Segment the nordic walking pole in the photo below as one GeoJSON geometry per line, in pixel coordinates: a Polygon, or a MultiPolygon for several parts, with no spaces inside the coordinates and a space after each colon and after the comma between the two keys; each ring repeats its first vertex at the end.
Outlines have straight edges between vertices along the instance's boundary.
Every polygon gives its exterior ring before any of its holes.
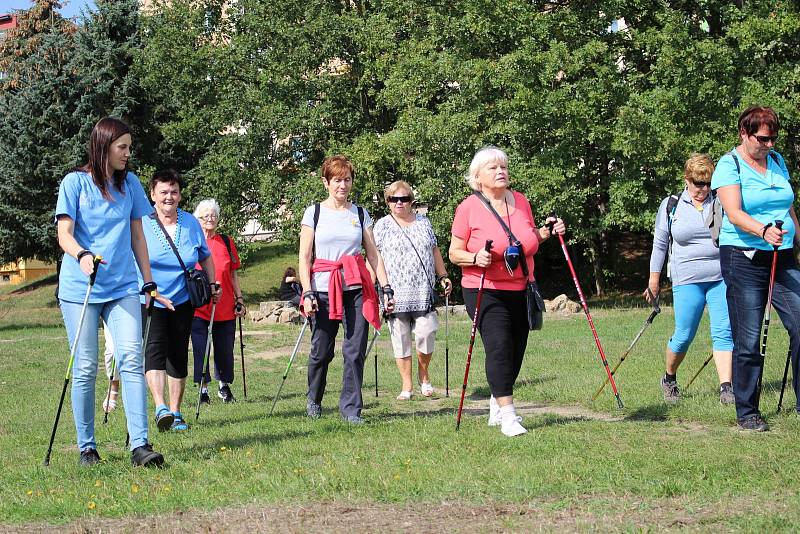
{"type": "Polygon", "coordinates": [[[711,360],[712,359],[714,355],[713,350],[712,352],[704,362],[702,366],[689,381],[683,390],[687,390],[689,387],[693,382],[705,368],[711,360]]]}
{"type": "MultiPolygon", "coordinates": [[[[772,296],[774,285],[778,251],[778,246],[773,246],[773,254],[768,291],[768,296],[765,313],[763,321],[763,333],[761,349],[761,364],[759,370],[759,375],[756,393],[756,406],[759,406],[762,387],[763,372],[765,364],[766,351],[772,304],[772,296]]],[[[783,224],[783,220],[776,220],[774,226],[781,231],[783,224]]]]}
{"type": "MultiPolygon", "coordinates": [[[[239,331],[240,347],[241,361],[242,371],[243,393],[245,400],[247,397],[246,376],[245,367],[244,350],[245,346],[243,342],[242,325],[242,318],[243,317],[239,316],[238,321],[239,331]]],[[[237,304],[237,312],[241,311],[241,304],[237,304]]]]}
{"type": "Polygon", "coordinates": [[[784,395],[785,388],[787,383],[788,373],[791,357],[792,350],[790,348],[787,353],[787,357],[784,371],[781,390],[777,409],[777,413],[780,413],[782,408],[782,403],[784,395]]]}
{"type": "Polygon", "coordinates": [[[44,466],[49,466],[52,449],[65,397],[65,395],[70,379],[71,370],[73,365],[75,352],[79,341],[91,292],[96,279],[99,264],[103,261],[101,256],[95,256],[93,262],[93,269],[88,282],[87,289],[79,320],[78,327],[72,345],[64,382],[58,408],[47,451],[44,461],[44,466]]]}
{"type": "MultiPolygon", "coordinates": [[[[146,351],[149,335],[152,317],[152,310],[155,302],[155,298],[157,294],[157,290],[151,290],[149,293],[151,298],[147,306],[147,315],[144,333],[142,340],[141,350],[141,354],[144,355],[146,351]]],[[[130,434],[126,431],[125,449],[127,449],[130,442],[130,434]]],[[[143,292],[147,292],[143,287],[143,292]]]]}
{"type": "MultiPolygon", "coordinates": [[[[653,308],[649,316],[631,343],[622,355],[617,363],[611,371],[611,376],[614,376],[618,369],[624,361],[643,334],[646,329],[650,326],[655,318],[661,311],[659,303],[660,296],[653,296],[649,288],[646,289],[651,298],[653,303],[653,308]]],[[[596,400],[609,381],[608,376],[599,389],[595,393],[592,398],[592,401],[596,400]]]]}
{"type": "MultiPolygon", "coordinates": [[[[149,292],[151,298],[147,308],[147,317],[141,352],[143,355],[146,348],[147,339],[149,334],[150,323],[152,316],[152,310],[157,292],[154,290],[149,292]]],[[[112,360],[111,375],[109,379],[109,385],[105,404],[103,425],[107,423],[109,411],[107,409],[110,398],[112,383],[116,367],[116,360],[115,356],[112,360]]],[[[127,439],[126,444],[127,446],[127,439]]]]}
{"type": "Polygon", "coordinates": [[[284,385],[293,362],[296,355],[305,330],[309,323],[309,318],[305,315],[305,320],[301,329],[288,363],[282,378],[282,380],[272,404],[269,414],[271,417],[282,389],[284,385]]]}
{"type": "Polygon", "coordinates": [[[564,238],[562,234],[557,234],[559,238],[560,244],[571,273],[573,281],[579,296],[581,304],[592,332],[597,347],[605,370],[617,402],[619,410],[625,407],[622,402],[615,382],[610,369],[603,349],[584,296],[566,245],[564,238]]]}
{"type": "MultiPolygon", "coordinates": [[[[456,432],[460,428],[463,406],[467,384],[468,377],[478,321],[480,306],[483,290],[486,273],[486,268],[484,268],[480,278],[476,301],[475,311],[473,316],[469,347],[468,352],[462,389],[456,423],[456,432]]],[[[487,240],[484,249],[489,252],[492,246],[492,240],[487,240]]]]}
{"type": "MultiPolygon", "coordinates": [[[[212,300],[212,307],[209,324],[207,331],[207,337],[204,360],[204,364],[202,369],[200,386],[198,389],[198,398],[196,408],[196,417],[195,421],[199,420],[201,401],[203,388],[201,387],[206,375],[209,371],[210,361],[210,355],[212,340],[212,330],[214,321],[215,311],[217,303],[215,300],[212,300]]],[[[216,288],[220,288],[220,283],[215,281],[216,288]]]]}
{"type": "Polygon", "coordinates": [[[445,292],[445,307],[446,311],[445,322],[445,329],[446,333],[445,344],[445,363],[446,385],[446,397],[449,397],[449,295],[445,292]]]}
{"type": "MultiPolygon", "coordinates": [[[[374,361],[375,383],[375,395],[376,399],[379,395],[378,386],[378,348],[375,344],[374,361]]],[[[375,332],[371,341],[370,348],[374,343],[378,335],[380,335],[378,329],[375,329],[375,332]]]]}

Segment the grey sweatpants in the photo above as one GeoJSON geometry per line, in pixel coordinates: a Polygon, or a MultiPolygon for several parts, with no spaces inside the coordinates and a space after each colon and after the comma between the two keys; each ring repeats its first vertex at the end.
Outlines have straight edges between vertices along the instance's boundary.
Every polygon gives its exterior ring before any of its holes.
{"type": "Polygon", "coordinates": [[[343,383],[339,401],[339,411],[342,416],[360,416],[363,406],[361,391],[363,380],[365,355],[369,332],[369,326],[362,313],[362,289],[344,291],[343,300],[343,317],[341,321],[329,319],[329,301],[327,292],[317,292],[318,311],[312,316],[311,325],[313,330],[311,349],[308,366],[308,400],[321,405],[327,382],[328,367],[334,356],[335,342],[340,323],[344,324],[343,358],[343,383]]]}

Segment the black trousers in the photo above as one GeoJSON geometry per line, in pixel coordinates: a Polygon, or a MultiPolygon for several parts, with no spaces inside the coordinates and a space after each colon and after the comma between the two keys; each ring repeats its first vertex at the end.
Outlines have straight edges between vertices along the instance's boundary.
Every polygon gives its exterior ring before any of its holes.
{"type": "Polygon", "coordinates": [[[361,391],[363,379],[366,348],[369,334],[369,325],[362,312],[362,289],[343,291],[343,321],[329,319],[328,292],[317,292],[318,311],[312,316],[312,339],[308,367],[308,400],[320,405],[326,388],[328,367],[334,356],[335,341],[341,323],[344,328],[344,337],[342,345],[343,361],[343,382],[339,402],[339,410],[342,416],[360,416],[363,406],[361,391]]]}
{"type": "MultiPolygon", "coordinates": [[[[483,289],[477,327],[480,333],[486,355],[485,367],[487,380],[492,394],[496,397],[512,396],[514,386],[519,374],[527,344],[529,330],[527,319],[527,304],[525,290],[514,291],[483,289]]],[[[463,295],[467,311],[471,318],[474,318],[478,289],[474,288],[463,288],[463,295]]]]}
{"type": "MultiPolygon", "coordinates": [[[[189,300],[187,302],[175,306],[175,311],[153,306],[152,311],[152,317],[147,345],[145,349],[145,372],[152,370],[166,370],[167,375],[174,378],[185,378],[188,373],[188,347],[194,310],[189,300]]],[[[142,305],[142,324],[146,326],[147,316],[146,307],[142,305]]]]}
{"type": "MultiPolygon", "coordinates": [[[[236,319],[223,321],[215,321],[212,328],[213,359],[216,379],[229,384],[234,382],[234,347],[236,323],[236,319]]],[[[200,383],[204,365],[209,321],[198,317],[193,318],[191,335],[194,360],[193,375],[195,383],[200,383]]],[[[206,372],[204,382],[208,384],[211,380],[210,372],[206,372]]]]}

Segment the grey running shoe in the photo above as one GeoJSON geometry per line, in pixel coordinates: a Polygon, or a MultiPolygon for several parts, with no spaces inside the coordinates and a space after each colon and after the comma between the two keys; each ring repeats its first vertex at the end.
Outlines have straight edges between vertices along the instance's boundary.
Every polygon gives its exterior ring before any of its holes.
{"type": "Polygon", "coordinates": [[[757,414],[752,416],[737,420],[739,426],[741,430],[745,430],[749,431],[760,432],[769,431],[769,426],[763,419],[760,414],[757,414]]]}
{"type": "Polygon", "coordinates": [[[321,405],[309,400],[307,403],[307,416],[313,419],[319,419],[321,415],[321,405]]]}
{"type": "Polygon", "coordinates": [[[680,401],[681,395],[678,387],[677,382],[667,382],[663,376],[661,382],[661,386],[664,396],[664,401],[669,404],[674,404],[680,401]]]}
{"type": "Polygon", "coordinates": [[[366,420],[356,415],[351,415],[343,417],[343,420],[348,423],[356,425],[362,425],[366,423],[366,420]]]}
{"type": "Polygon", "coordinates": [[[720,389],[719,400],[722,405],[728,405],[735,404],[735,399],[733,391],[732,384],[721,384],[720,389]]]}

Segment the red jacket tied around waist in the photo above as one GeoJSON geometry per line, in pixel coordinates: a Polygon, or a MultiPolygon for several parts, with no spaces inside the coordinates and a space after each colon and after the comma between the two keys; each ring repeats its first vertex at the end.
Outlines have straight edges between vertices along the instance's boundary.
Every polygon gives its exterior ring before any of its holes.
{"type": "MultiPolygon", "coordinates": [[[[343,268],[344,276],[344,281],[347,286],[362,285],[362,313],[364,317],[371,325],[380,331],[380,313],[378,303],[378,296],[374,287],[363,257],[359,255],[346,255],[337,260],[315,259],[311,269],[312,273],[317,272],[332,272],[343,268]]],[[[335,273],[331,274],[328,291],[329,305],[329,319],[334,320],[342,320],[343,314],[343,291],[342,278],[335,273]]]]}

